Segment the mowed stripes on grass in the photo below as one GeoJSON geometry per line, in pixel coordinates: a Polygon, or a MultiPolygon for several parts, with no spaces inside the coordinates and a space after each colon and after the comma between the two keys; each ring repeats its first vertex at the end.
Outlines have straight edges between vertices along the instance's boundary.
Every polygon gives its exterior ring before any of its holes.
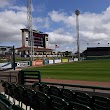
{"type": "MultiPolygon", "coordinates": [[[[80,80],[93,81],[97,81],[110,82],[110,60],[95,60],[91,61],[87,61],[75,62],[60,64],[52,65],[43,66],[41,67],[37,67],[29,68],[30,71],[31,70],[39,70],[41,73],[42,78],[49,78],[60,79],[75,80],[80,80]]],[[[29,70],[27,69],[25,69],[27,70],[29,70]]]]}

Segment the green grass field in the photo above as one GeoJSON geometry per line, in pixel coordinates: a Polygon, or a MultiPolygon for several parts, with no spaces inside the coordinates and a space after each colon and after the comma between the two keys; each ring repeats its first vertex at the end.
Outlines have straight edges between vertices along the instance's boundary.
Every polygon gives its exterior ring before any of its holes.
{"type": "Polygon", "coordinates": [[[93,81],[97,81],[110,82],[110,60],[95,60],[93,61],[87,61],[75,62],[62,64],[50,65],[39,67],[28,68],[30,69],[28,70],[32,69],[30,70],[39,70],[41,73],[41,77],[44,78],[50,78],[61,79],[76,80],[80,80],[93,81]]]}

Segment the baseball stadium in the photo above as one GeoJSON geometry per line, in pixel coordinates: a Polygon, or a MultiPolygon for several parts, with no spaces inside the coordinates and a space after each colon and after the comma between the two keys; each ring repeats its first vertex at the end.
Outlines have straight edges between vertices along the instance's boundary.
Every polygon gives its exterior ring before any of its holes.
{"type": "Polygon", "coordinates": [[[49,34],[37,30],[33,30],[32,25],[32,0],[27,0],[28,2],[27,8],[28,12],[28,28],[24,28],[20,29],[22,38],[22,43],[21,41],[22,46],[16,48],[13,46],[0,46],[0,110],[110,110],[110,46],[95,46],[87,47],[84,51],[80,52],[79,31],[79,23],[78,18],[80,13],[79,9],[75,11],[76,16],[76,20],[77,26],[76,24],[77,34],[77,52],[74,54],[68,51],[62,52],[57,52],[54,50],[59,46],[55,43],[55,49],[50,48],[49,47],[49,34]]]}
{"type": "MultiPolygon", "coordinates": [[[[23,46],[19,48],[17,48],[21,54],[20,53],[21,56],[16,55],[14,46],[10,47],[7,47],[1,46],[2,50],[1,54],[3,54],[0,59],[8,59],[8,62],[2,62],[0,65],[2,65],[1,67],[0,76],[1,80],[0,89],[1,90],[0,97],[0,104],[1,110],[53,110],[51,109],[58,110],[110,110],[110,71],[110,66],[109,68],[110,62],[110,48],[108,47],[89,47],[84,51],[80,54],[80,60],[78,60],[78,58],[71,56],[62,56],[64,57],[58,56],[54,56],[50,54],[53,53],[52,49],[46,49],[46,47],[39,49],[38,47],[34,48],[36,52],[42,52],[43,54],[34,56],[34,60],[30,60],[31,56],[29,57],[24,53],[29,53],[30,47],[28,47],[24,46],[25,43],[23,41],[23,46]],[[49,53],[45,55],[46,51],[47,52],[49,53]]],[[[41,32],[39,36],[40,38],[41,36],[41,32]]],[[[24,33],[24,28],[23,31],[24,33]]],[[[37,35],[39,34],[38,32],[37,35]]]]}

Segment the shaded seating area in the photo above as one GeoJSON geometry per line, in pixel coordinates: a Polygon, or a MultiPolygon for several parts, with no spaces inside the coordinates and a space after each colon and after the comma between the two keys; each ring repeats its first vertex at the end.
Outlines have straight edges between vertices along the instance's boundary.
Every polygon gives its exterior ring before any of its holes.
{"type": "Polygon", "coordinates": [[[83,91],[73,91],[72,89],[66,88],[62,88],[57,86],[44,84],[45,83],[35,83],[28,88],[29,87],[17,84],[9,83],[5,81],[2,80],[1,82],[4,89],[4,94],[0,94],[0,110],[37,110],[110,110],[110,99],[107,97],[96,95],[91,96],[87,93],[83,91]],[[10,101],[10,98],[14,99],[10,101]],[[25,105],[25,107],[22,106],[25,105]],[[17,103],[18,102],[20,103],[17,103]]]}

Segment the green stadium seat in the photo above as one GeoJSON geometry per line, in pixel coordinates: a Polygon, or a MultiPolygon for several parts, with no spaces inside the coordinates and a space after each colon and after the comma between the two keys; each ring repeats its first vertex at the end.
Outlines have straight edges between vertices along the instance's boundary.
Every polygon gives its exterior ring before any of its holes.
{"type": "Polygon", "coordinates": [[[79,92],[75,92],[75,102],[77,102],[81,104],[87,105],[87,106],[91,107],[91,98],[88,94],[84,92],[78,91],[79,92]]]}
{"type": "Polygon", "coordinates": [[[61,97],[61,92],[60,88],[59,88],[55,86],[50,86],[49,93],[51,95],[58,96],[56,97],[61,97]]]}
{"type": "Polygon", "coordinates": [[[41,85],[41,83],[37,82],[36,82],[32,85],[32,89],[36,91],[40,91],[41,85]]]}
{"type": "Polygon", "coordinates": [[[69,106],[68,105],[68,104],[64,99],[57,97],[53,95],[50,96],[50,97],[52,108],[51,110],[62,110],[64,107],[65,109],[63,110],[70,110],[66,108],[69,106]]]}
{"type": "Polygon", "coordinates": [[[110,110],[110,99],[106,97],[102,96],[92,96],[92,104],[93,110],[110,110]]]}
{"type": "Polygon", "coordinates": [[[6,98],[6,96],[4,94],[0,93],[0,100],[2,98],[6,98]]]}
{"type": "Polygon", "coordinates": [[[73,91],[69,89],[63,89],[65,88],[61,89],[61,95],[64,100],[68,102],[70,101],[74,101],[75,99],[75,93],[73,91]]]}
{"type": "Polygon", "coordinates": [[[8,99],[9,97],[9,93],[8,88],[10,84],[8,82],[1,80],[2,86],[4,88],[4,92],[7,96],[8,94],[8,99]]]}
{"type": "Polygon", "coordinates": [[[1,100],[0,101],[0,110],[14,110],[6,104],[1,100]]]}
{"type": "Polygon", "coordinates": [[[40,110],[53,110],[51,108],[50,97],[46,94],[42,92],[38,91],[36,91],[36,95],[38,96],[36,96],[38,99],[40,107],[39,106],[40,110]]]}
{"type": "Polygon", "coordinates": [[[22,105],[23,93],[25,89],[23,86],[19,85],[17,85],[14,92],[15,96],[15,98],[18,102],[19,100],[19,104],[22,108],[22,105]]]}
{"type": "Polygon", "coordinates": [[[69,104],[68,108],[65,109],[64,107],[63,110],[93,110],[91,108],[85,105],[75,102],[69,102],[69,104]]]}
{"type": "Polygon", "coordinates": [[[20,105],[12,105],[12,109],[15,110],[25,110],[19,106],[20,105]]]}
{"type": "Polygon", "coordinates": [[[30,105],[31,108],[35,110],[40,110],[40,105],[36,92],[34,97],[33,95],[32,101],[30,105]]]}
{"type": "Polygon", "coordinates": [[[10,85],[8,87],[8,95],[12,97],[13,99],[14,104],[15,102],[15,93],[16,85],[12,83],[10,83],[10,85]]]}
{"type": "Polygon", "coordinates": [[[30,95],[31,101],[29,105],[31,106],[29,107],[35,110],[39,110],[39,102],[35,91],[33,89],[32,91],[27,93],[30,95]]]}
{"type": "Polygon", "coordinates": [[[12,105],[12,103],[9,99],[5,98],[1,98],[0,100],[4,102],[7,106],[11,107],[12,105]]]}
{"type": "Polygon", "coordinates": [[[42,84],[40,90],[42,92],[48,95],[49,95],[49,86],[45,84],[42,84]]]}
{"type": "Polygon", "coordinates": [[[33,102],[33,100],[35,96],[35,91],[31,89],[26,88],[23,93],[23,97],[22,101],[26,106],[26,110],[27,110],[27,106],[30,106],[30,109],[33,102]]]}

